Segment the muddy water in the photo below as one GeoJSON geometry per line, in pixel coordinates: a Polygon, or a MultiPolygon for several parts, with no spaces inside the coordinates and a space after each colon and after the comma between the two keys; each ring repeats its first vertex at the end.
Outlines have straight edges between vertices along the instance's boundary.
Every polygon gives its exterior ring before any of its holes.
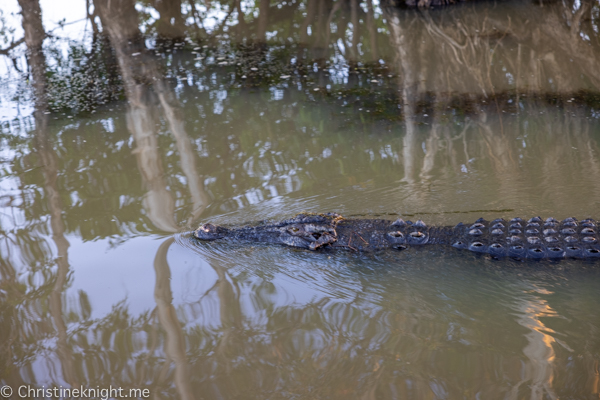
{"type": "MultiPolygon", "coordinates": [[[[542,6],[504,3],[419,11],[385,9],[367,2],[363,14],[350,3],[331,15],[336,3],[307,2],[311,34],[294,13],[272,28],[239,34],[224,43],[211,41],[147,52],[148,43],[118,42],[141,28],[121,20],[138,16],[97,8],[111,36],[117,83],[111,90],[125,99],[101,104],[81,102],[66,110],[57,98],[55,74],[33,88],[45,99],[4,101],[0,146],[0,383],[11,387],[16,395],[27,387],[148,389],[152,398],[216,399],[549,398],[597,399],[600,393],[600,269],[597,262],[526,262],[493,259],[455,250],[434,247],[368,255],[345,252],[309,252],[274,246],[196,242],[188,232],[202,222],[229,224],[286,218],[298,212],[338,212],[348,217],[421,218],[429,223],[452,224],[484,217],[600,217],[600,128],[596,39],[597,4],[542,6]],[[565,25],[540,24],[541,19],[562,18],[583,18],[579,35],[561,31],[565,25]],[[317,34],[330,14],[338,29],[317,34]],[[279,43],[277,34],[305,43],[305,47],[279,43]],[[267,45],[251,47],[246,40],[267,35],[267,45]],[[347,28],[360,14],[360,31],[347,28]],[[336,32],[349,32],[340,45],[336,32]]],[[[10,79],[4,90],[24,84],[10,79]]]]}

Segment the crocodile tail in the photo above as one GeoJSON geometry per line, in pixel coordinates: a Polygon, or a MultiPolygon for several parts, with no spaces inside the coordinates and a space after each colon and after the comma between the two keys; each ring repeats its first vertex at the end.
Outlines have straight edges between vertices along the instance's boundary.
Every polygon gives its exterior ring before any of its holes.
{"type": "Polygon", "coordinates": [[[600,258],[600,248],[597,223],[591,219],[578,221],[574,218],[568,218],[562,221],[558,221],[553,218],[543,220],[537,216],[526,221],[520,218],[515,218],[509,221],[498,219],[491,221],[480,219],[469,225],[460,224],[454,228],[453,240],[451,244],[456,248],[469,250],[474,252],[490,254],[495,257],[512,257],[526,259],[594,258],[600,258]]]}

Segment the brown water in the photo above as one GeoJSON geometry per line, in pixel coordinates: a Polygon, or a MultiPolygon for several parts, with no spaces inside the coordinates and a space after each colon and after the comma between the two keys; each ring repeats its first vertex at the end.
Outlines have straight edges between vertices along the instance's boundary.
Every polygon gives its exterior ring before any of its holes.
{"type": "MultiPolygon", "coordinates": [[[[233,224],[288,217],[299,212],[338,212],[348,217],[421,218],[430,223],[449,224],[485,217],[600,217],[600,3],[558,3],[484,2],[437,9],[393,9],[378,4],[308,0],[299,4],[271,2],[266,22],[264,1],[247,11],[241,27],[235,12],[225,28],[210,35],[190,25],[182,32],[180,21],[163,8],[156,23],[132,12],[133,3],[122,0],[99,6],[96,22],[111,38],[90,52],[86,42],[71,44],[66,58],[57,55],[65,41],[46,39],[44,53],[35,53],[33,40],[29,42],[32,86],[9,69],[0,81],[1,113],[0,160],[0,386],[11,386],[14,399],[27,387],[148,389],[151,398],[218,399],[598,399],[600,395],[600,266],[596,261],[529,262],[494,260],[459,250],[430,247],[398,253],[309,252],[275,246],[195,242],[188,232],[202,222],[233,224]],[[136,41],[141,28],[149,39],[136,41]]],[[[30,31],[36,19],[24,12],[30,31]]]]}

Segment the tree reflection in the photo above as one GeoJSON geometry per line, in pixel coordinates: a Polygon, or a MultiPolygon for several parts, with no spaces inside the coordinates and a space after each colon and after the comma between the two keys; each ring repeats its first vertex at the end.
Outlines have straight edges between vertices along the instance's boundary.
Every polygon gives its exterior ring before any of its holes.
{"type": "MultiPolygon", "coordinates": [[[[16,193],[1,197],[16,214],[2,217],[0,271],[1,367],[3,381],[15,386],[35,380],[39,370],[50,371],[47,381],[57,385],[110,384],[133,387],[149,381],[156,396],[191,398],[265,398],[276,393],[285,397],[336,398],[392,398],[517,397],[528,389],[532,397],[599,394],[596,290],[556,289],[568,299],[539,299],[522,293],[519,279],[499,289],[495,266],[474,275],[459,276],[472,291],[461,293],[446,276],[431,277],[449,267],[441,262],[404,285],[405,277],[361,276],[365,271],[330,276],[298,257],[250,260],[241,272],[236,260],[224,261],[207,250],[202,254],[215,276],[206,295],[177,304],[171,284],[173,270],[166,259],[171,238],[158,245],[154,260],[154,306],[134,316],[125,302],[113,304],[109,313],[93,319],[87,292],[66,295],[73,280],[68,234],[89,242],[104,240],[114,246],[138,236],[171,234],[205,216],[244,210],[244,218],[253,219],[248,205],[268,203],[260,219],[324,204],[332,207],[373,182],[384,190],[370,195],[409,212],[446,212],[453,209],[432,187],[447,184],[478,185],[471,193],[512,207],[518,196],[535,195],[542,213],[552,209],[594,212],[600,193],[600,167],[597,122],[588,116],[598,112],[599,69],[598,2],[551,2],[527,14],[481,4],[438,10],[397,10],[372,1],[336,0],[230,2],[99,0],[88,6],[88,18],[102,59],[107,85],[123,85],[127,103],[125,115],[109,110],[80,120],[51,122],[46,112],[53,111],[48,78],[52,62],[42,50],[45,36],[37,0],[20,0],[34,99],[35,128],[21,137],[9,128],[12,171],[2,175],[15,183],[16,193]],[[356,283],[356,298],[321,293],[307,300],[286,297],[290,280],[303,288],[334,281],[339,289],[356,283]],[[558,325],[566,317],[574,317],[584,333],[574,333],[558,325]],[[579,180],[578,195],[591,201],[574,205],[569,185],[579,180]],[[563,112],[547,116],[548,106],[559,106],[563,112]],[[556,345],[563,334],[577,342],[556,345]],[[463,303],[474,304],[472,315],[465,315],[463,303]],[[570,360],[569,347],[582,356],[570,360]],[[529,135],[543,128],[545,135],[529,135]]],[[[86,94],[100,90],[105,81],[89,81],[86,94]]],[[[559,285],[541,272],[532,281],[559,285]]],[[[387,272],[398,260],[377,265],[387,272]]],[[[464,199],[461,210],[471,210],[469,199],[464,199]]]]}
{"type": "MultiPolygon", "coordinates": [[[[49,215],[49,229],[55,249],[47,253],[43,249],[39,249],[45,256],[45,262],[56,265],[56,271],[46,275],[41,288],[47,287],[41,295],[31,299],[21,294],[15,298],[18,304],[25,307],[15,307],[13,315],[5,320],[7,332],[23,334],[26,339],[15,337],[7,341],[9,345],[5,350],[9,354],[21,350],[19,345],[26,345],[30,340],[37,341],[40,333],[45,336],[52,325],[56,333],[56,352],[60,365],[60,373],[55,379],[63,379],[73,386],[78,384],[74,368],[72,351],[68,343],[67,327],[64,314],[63,296],[68,285],[70,268],[68,258],[69,243],[65,236],[65,227],[62,215],[63,209],[60,198],[60,192],[57,184],[58,160],[49,138],[46,92],[47,83],[45,74],[46,62],[42,48],[45,32],[42,23],[39,1],[28,1],[22,0],[20,4],[23,10],[23,28],[28,51],[35,96],[34,102],[35,106],[34,114],[36,125],[34,133],[34,150],[44,177],[44,198],[49,215]],[[41,320],[45,328],[41,331],[33,330],[28,333],[25,327],[29,323],[21,320],[23,311],[30,312],[41,320]],[[49,316],[36,307],[36,303],[47,307],[49,316]]],[[[15,272],[11,265],[5,273],[14,280],[15,272]]],[[[12,377],[17,382],[24,382],[15,372],[12,377]]],[[[35,246],[29,239],[29,247],[35,246]]],[[[12,368],[10,364],[3,369],[12,368]]],[[[12,281],[14,285],[19,286],[17,282],[12,281]]]]}
{"type": "Polygon", "coordinates": [[[196,398],[190,383],[190,373],[186,355],[186,345],[184,333],[178,320],[176,310],[172,303],[173,298],[170,286],[171,273],[166,257],[169,246],[173,243],[173,239],[168,239],[160,245],[157,251],[154,263],[154,267],[156,275],[155,300],[156,300],[158,319],[165,332],[165,339],[164,350],[167,357],[175,365],[174,382],[179,395],[182,399],[187,400],[196,398]]]}
{"type": "Polygon", "coordinates": [[[193,212],[190,218],[196,218],[207,204],[207,198],[195,165],[194,153],[191,148],[191,142],[184,128],[183,115],[173,90],[161,75],[158,67],[145,48],[137,23],[137,14],[132,1],[123,0],[109,3],[100,2],[96,4],[101,18],[116,52],[129,102],[128,127],[138,146],[135,151],[139,169],[149,192],[143,201],[149,217],[156,227],[167,232],[174,232],[178,230],[174,217],[174,202],[167,188],[165,176],[158,150],[158,139],[156,130],[158,111],[156,96],[159,101],[171,132],[175,138],[181,161],[182,170],[186,176],[194,206],[193,212]]]}

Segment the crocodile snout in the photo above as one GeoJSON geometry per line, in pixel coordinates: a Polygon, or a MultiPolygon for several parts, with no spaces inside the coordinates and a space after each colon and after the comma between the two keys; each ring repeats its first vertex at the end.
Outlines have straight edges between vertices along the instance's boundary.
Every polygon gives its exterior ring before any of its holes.
{"type": "Polygon", "coordinates": [[[226,232],[226,229],[216,225],[208,223],[201,225],[194,233],[194,236],[199,239],[204,240],[213,240],[220,239],[224,237],[226,232]]]}

